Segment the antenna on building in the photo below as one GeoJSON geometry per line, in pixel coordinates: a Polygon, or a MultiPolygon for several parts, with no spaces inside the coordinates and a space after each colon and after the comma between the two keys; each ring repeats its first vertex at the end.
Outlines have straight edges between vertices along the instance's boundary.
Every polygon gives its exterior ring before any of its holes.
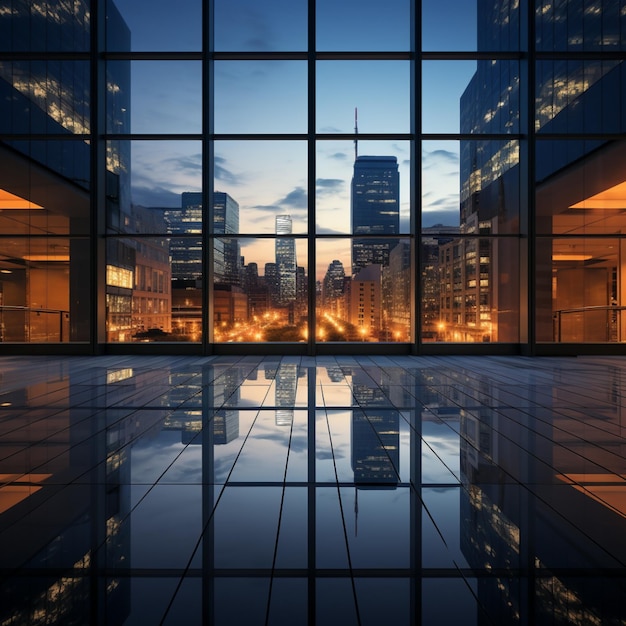
{"type": "Polygon", "coordinates": [[[355,136],[354,142],[355,156],[355,162],[358,156],[358,110],[355,106],[355,124],[354,128],[355,136]]]}

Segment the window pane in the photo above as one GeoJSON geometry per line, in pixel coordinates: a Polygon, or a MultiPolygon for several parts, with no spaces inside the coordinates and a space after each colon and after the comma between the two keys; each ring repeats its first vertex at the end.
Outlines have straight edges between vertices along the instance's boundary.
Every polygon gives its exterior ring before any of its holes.
{"type": "Polygon", "coordinates": [[[107,101],[107,126],[110,133],[200,133],[202,128],[201,103],[202,84],[201,63],[194,61],[125,61],[121,62],[110,62],[106,65],[109,85],[107,101]],[[130,83],[130,93],[127,87],[130,83]]]}
{"type": "Polygon", "coordinates": [[[625,242],[614,234],[624,232],[626,225],[626,187],[624,164],[626,160],[626,143],[618,141],[545,140],[538,142],[536,180],[537,232],[543,235],[568,235],[564,238],[539,237],[536,248],[537,337],[539,341],[555,342],[620,342],[625,337],[622,323],[626,289],[621,260],[626,254],[625,242]]]}
{"type": "Polygon", "coordinates": [[[90,113],[90,74],[88,61],[47,61],[0,61],[0,97],[3,103],[3,114],[0,118],[0,132],[4,133],[27,134],[32,133],[85,134],[89,133],[90,113]]]}
{"type": "Polygon", "coordinates": [[[340,3],[333,0],[316,0],[317,22],[316,28],[317,38],[317,49],[329,51],[361,51],[365,50],[386,51],[410,50],[411,37],[410,28],[412,21],[410,0],[387,0],[383,5],[377,0],[344,0],[340,3]]]}
{"type": "Polygon", "coordinates": [[[200,51],[202,47],[202,0],[178,0],[173,4],[167,0],[107,0],[107,50],[112,51],[200,51]]]}
{"type": "Polygon", "coordinates": [[[423,63],[423,93],[422,130],[426,133],[519,133],[519,69],[517,61],[428,61],[423,63]]]}
{"type": "Polygon", "coordinates": [[[409,232],[411,166],[410,161],[410,143],[405,141],[388,142],[363,140],[355,146],[354,142],[338,141],[320,141],[317,145],[316,215],[317,219],[316,229],[319,234],[381,234],[390,235],[409,232]],[[355,159],[355,147],[359,157],[355,159]]]}
{"type": "MultiPolygon", "coordinates": [[[[200,320],[200,297],[195,298],[196,309],[184,302],[180,303],[180,293],[175,300],[170,263],[170,241],[166,239],[148,238],[135,239],[109,238],[107,242],[106,266],[107,342],[152,341],[196,341],[200,339],[199,326],[197,334],[189,333],[181,329],[181,317],[189,324],[189,310],[193,310],[200,320]]],[[[194,284],[193,295],[200,292],[194,284]]],[[[192,300],[191,289],[187,299],[192,300]]]]}
{"type": "Polygon", "coordinates": [[[626,141],[617,142],[562,140],[562,141],[538,141],[536,178],[537,188],[537,221],[537,232],[541,234],[608,235],[625,231],[626,223],[626,141]]]}
{"type": "Polygon", "coordinates": [[[239,205],[239,233],[251,234],[262,233],[275,233],[275,216],[285,214],[290,214],[294,235],[307,232],[308,199],[307,192],[307,147],[305,142],[299,141],[218,141],[214,143],[215,155],[214,167],[215,175],[215,189],[229,194],[239,205]]]}
{"type": "Polygon", "coordinates": [[[573,238],[540,239],[537,246],[537,341],[573,343],[619,342],[624,340],[626,328],[624,291],[625,277],[622,271],[626,240],[619,238],[573,238]]]}
{"type": "Polygon", "coordinates": [[[588,60],[555,60],[537,62],[537,71],[535,129],[541,133],[620,133],[626,126],[626,115],[622,107],[614,105],[621,98],[624,75],[624,64],[617,60],[592,61],[588,60]]]}
{"type": "Polygon", "coordinates": [[[90,154],[89,145],[81,140],[13,141],[0,145],[0,233],[4,235],[48,235],[52,234],[77,235],[88,235],[90,230],[90,203],[89,198],[90,154]]]}
{"type": "Polygon", "coordinates": [[[361,133],[410,133],[410,63],[402,61],[322,61],[317,64],[316,123],[318,133],[353,133],[355,126],[355,108],[358,109],[358,128],[361,133]]]}
{"type": "Polygon", "coordinates": [[[193,141],[111,141],[107,143],[108,172],[107,179],[107,225],[111,232],[141,234],[165,234],[171,232],[163,211],[182,208],[182,197],[185,192],[201,191],[202,169],[201,143],[193,141]]]}
{"type": "Polygon", "coordinates": [[[442,50],[451,51],[473,51],[477,49],[477,8],[475,3],[464,0],[449,0],[445,4],[438,0],[422,0],[422,49],[429,51],[438,51],[442,50]]]}
{"type": "Polygon", "coordinates": [[[502,234],[519,232],[520,193],[519,172],[519,141],[491,141],[465,140],[460,142],[450,141],[424,141],[422,147],[422,225],[431,232],[444,233],[454,232],[455,227],[462,233],[502,234]]]}
{"type": "Polygon", "coordinates": [[[89,340],[91,255],[89,239],[70,239],[66,237],[35,237],[0,237],[0,342],[58,343],[65,342],[84,342],[89,340]]]}
{"type": "Polygon", "coordinates": [[[623,3],[613,0],[607,0],[584,3],[580,2],[554,2],[554,0],[535,0],[535,22],[537,51],[568,51],[623,50],[626,43],[626,16],[623,10],[623,3]]]}
{"type": "Polygon", "coordinates": [[[517,238],[490,238],[481,239],[447,236],[434,236],[422,240],[421,274],[422,278],[422,339],[426,342],[519,342],[519,247],[517,238]]]}
{"type": "Polygon", "coordinates": [[[12,2],[4,2],[0,15],[0,50],[16,52],[85,52],[89,50],[90,42],[90,14],[88,2],[60,2],[56,0],[39,0],[35,3],[30,0],[12,0],[12,2]]]}
{"type": "Polygon", "coordinates": [[[215,0],[215,50],[220,51],[299,51],[307,49],[307,3],[303,0],[265,0],[262,4],[256,0],[215,0]]]}
{"type": "Polygon", "coordinates": [[[307,129],[307,80],[306,63],[299,61],[215,61],[215,132],[243,134],[250,133],[305,133],[307,129]]]}
{"type": "Polygon", "coordinates": [[[214,338],[215,343],[248,342],[302,342],[306,340],[308,300],[307,291],[307,240],[289,237],[290,227],[288,216],[277,216],[276,221],[276,233],[288,236],[264,239],[240,238],[217,238],[214,243],[214,299],[213,304],[214,338]],[[230,271],[229,259],[237,258],[240,265],[236,273],[230,271]]]}
{"type": "Polygon", "coordinates": [[[369,263],[353,271],[354,259],[358,259],[363,247],[369,245],[369,241],[353,239],[321,239],[316,242],[317,280],[321,290],[317,299],[316,324],[316,340],[321,341],[376,342],[401,341],[411,341],[411,318],[412,284],[410,240],[405,239],[372,240],[371,245],[388,245],[388,250],[386,263],[369,263]]]}

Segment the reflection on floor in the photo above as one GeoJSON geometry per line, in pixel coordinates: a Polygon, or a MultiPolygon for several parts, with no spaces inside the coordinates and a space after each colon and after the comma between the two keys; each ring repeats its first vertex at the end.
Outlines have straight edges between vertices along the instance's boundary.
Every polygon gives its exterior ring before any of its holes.
{"type": "Polygon", "coordinates": [[[182,357],[0,358],[0,624],[213,624],[218,625],[295,624],[351,625],[624,624],[626,581],[626,358],[420,357],[182,357]]]}

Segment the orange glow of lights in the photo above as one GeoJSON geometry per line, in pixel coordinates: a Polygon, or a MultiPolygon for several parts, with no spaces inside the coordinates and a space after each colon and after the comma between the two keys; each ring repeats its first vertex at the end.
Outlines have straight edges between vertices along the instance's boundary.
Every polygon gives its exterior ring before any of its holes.
{"type": "Polygon", "coordinates": [[[37,491],[42,487],[35,483],[43,482],[53,474],[28,474],[24,475],[16,474],[0,474],[0,483],[14,482],[19,484],[10,484],[0,487],[0,514],[16,505],[37,491]]]}
{"type": "Polygon", "coordinates": [[[553,261],[585,261],[591,259],[593,255],[585,254],[555,254],[551,257],[553,261]]]}
{"type": "Polygon", "coordinates": [[[622,182],[601,192],[570,206],[569,208],[576,209],[626,209],[626,182],[622,182]]]}
{"type": "Polygon", "coordinates": [[[617,513],[623,517],[626,517],[626,480],[623,475],[603,474],[557,474],[558,478],[586,496],[617,513]]]}
{"type": "Polygon", "coordinates": [[[45,208],[27,200],[17,195],[11,193],[3,189],[0,189],[0,210],[12,210],[19,209],[23,210],[25,209],[29,210],[40,209],[45,208]]]}

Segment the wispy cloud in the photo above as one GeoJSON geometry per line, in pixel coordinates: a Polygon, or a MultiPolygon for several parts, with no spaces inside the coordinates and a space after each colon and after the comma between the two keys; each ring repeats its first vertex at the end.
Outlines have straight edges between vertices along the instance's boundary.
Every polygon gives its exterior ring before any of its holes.
{"type": "Polygon", "coordinates": [[[306,209],[308,205],[308,196],[306,190],[300,187],[296,187],[283,198],[277,202],[280,206],[297,209],[306,209]]]}
{"type": "Polygon", "coordinates": [[[215,156],[214,161],[214,173],[216,180],[235,186],[241,185],[242,183],[241,177],[234,174],[231,170],[226,167],[227,161],[225,158],[219,156],[215,156]]]}

